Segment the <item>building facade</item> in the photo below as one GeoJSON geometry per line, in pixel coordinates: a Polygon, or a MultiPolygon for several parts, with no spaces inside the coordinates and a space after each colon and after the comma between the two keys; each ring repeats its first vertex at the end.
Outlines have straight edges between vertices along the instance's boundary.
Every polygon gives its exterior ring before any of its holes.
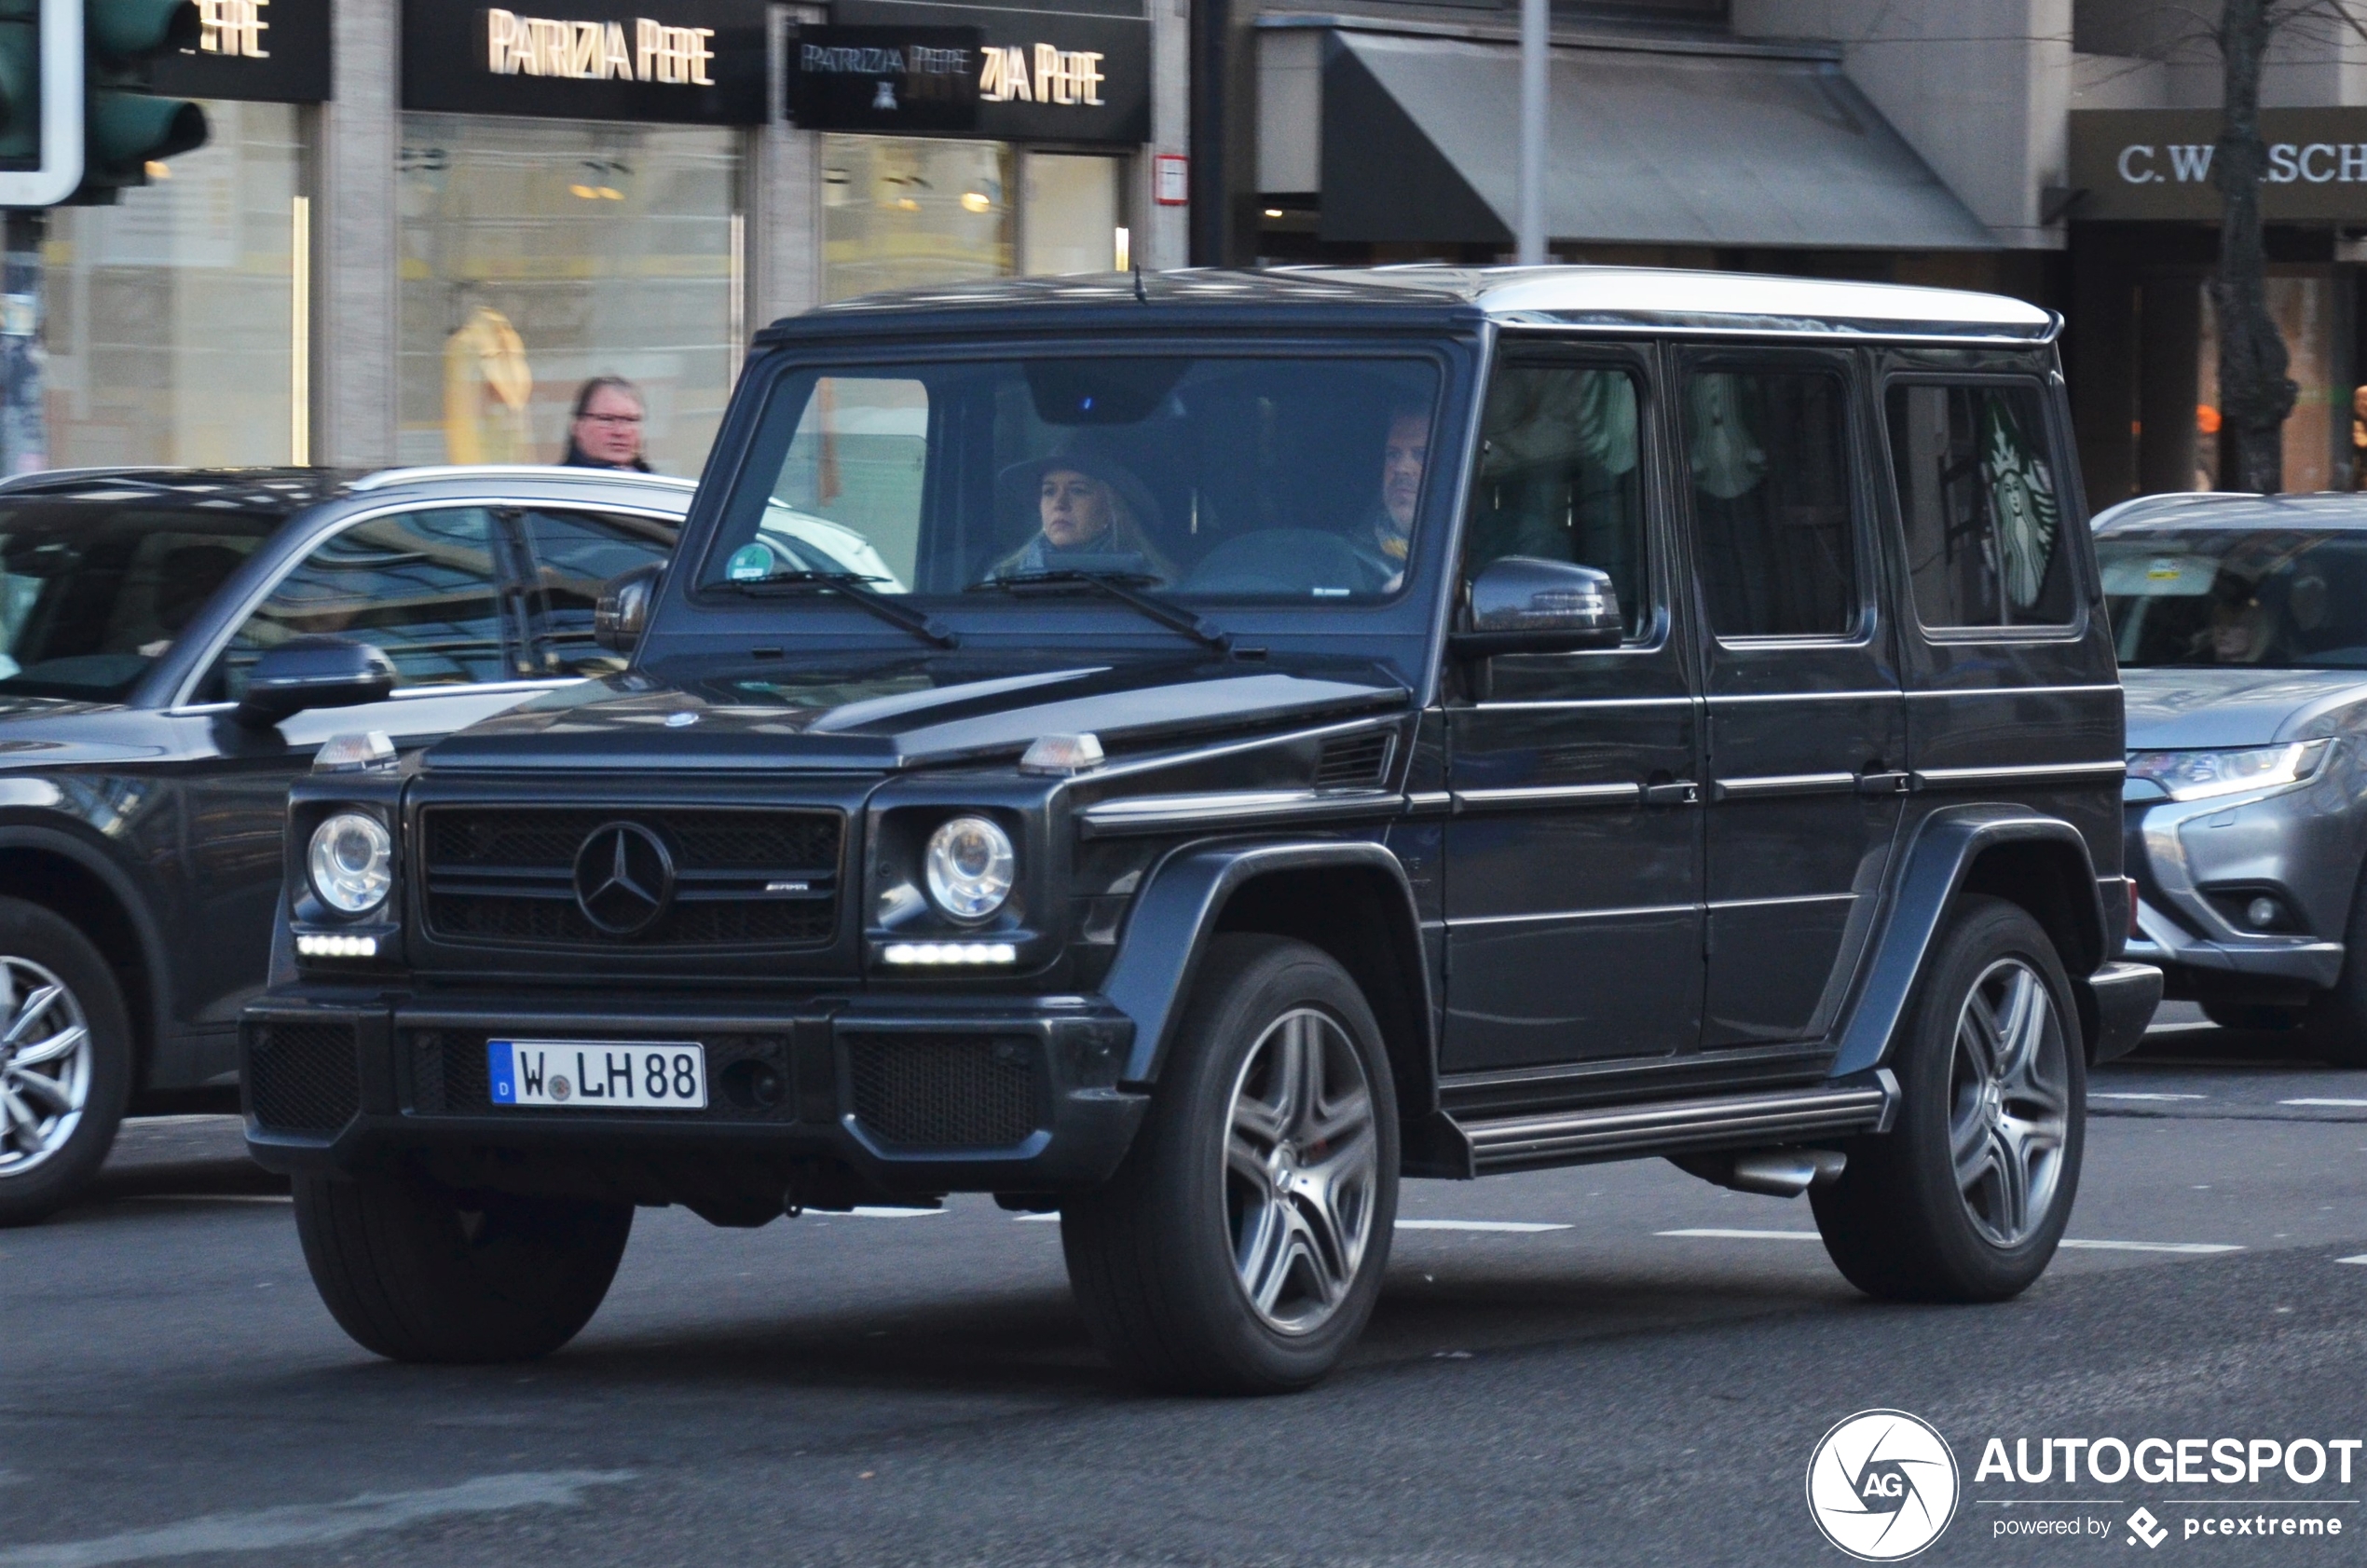
{"type": "Polygon", "coordinates": [[[644,393],[647,456],[662,471],[699,470],[754,327],[820,302],[888,287],[1009,274],[1181,264],[1184,219],[1151,190],[1156,152],[1184,145],[1181,20],[1141,0],[1063,0],[1056,7],[866,0],[789,7],[751,0],[522,0],[514,10],[465,0],[204,0],[201,48],[161,67],[156,88],[202,102],[212,135],[115,204],[11,218],[4,333],[11,393],[0,429],[7,469],[130,463],[378,465],[554,460],[577,394],[590,376],[623,375],[644,393]]]}
{"type": "MultiPolygon", "coordinates": [[[[2215,339],[2207,281],[2216,262],[2218,195],[2208,177],[2221,88],[2212,5],[2153,0],[1627,0],[1553,6],[1546,203],[1553,253],[1563,260],[1716,267],[1995,289],[2061,311],[2087,492],[2098,507],[2137,493],[2216,483],[2215,339]]],[[[1198,259],[1361,262],[1508,259],[1515,198],[1518,0],[1198,0],[1228,17],[1198,27],[1196,58],[1227,96],[1220,132],[1201,98],[1197,179],[1225,199],[1195,216],[1198,259]]],[[[2288,489],[2350,488],[2367,478],[2367,405],[2354,411],[2367,239],[2367,40],[2332,17],[2302,17],[2278,33],[2264,73],[2272,296],[2300,394],[2285,437],[2288,489]]]]}

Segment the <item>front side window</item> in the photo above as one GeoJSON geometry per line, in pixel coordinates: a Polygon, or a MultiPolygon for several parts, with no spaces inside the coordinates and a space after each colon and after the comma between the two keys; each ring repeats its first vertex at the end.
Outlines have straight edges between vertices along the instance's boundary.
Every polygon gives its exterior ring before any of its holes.
{"type": "Polygon", "coordinates": [[[1645,566],[1643,494],[1636,381],[1625,369],[1515,361],[1498,371],[1487,400],[1479,470],[1466,530],[1465,580],[1497,559],[1516,555],[1589,566],[1610,575],[1630,636],[1640,627],[1649,593],[1645,566]]]}
{"type": "Polygon", "coordinates": [[[2105,535],[2096,541],[2119,662],[2124,667],[2251,666],[2271,668],[2367,669],[2367,535],[2333,530],[2194,528],[2139,535],[2105,535]]]}
{"type": "Polygon", "coordinates": [[[1847,431],[1847,383],[1831,371],[1717,364],[1695,369],[1687,378],[1682,410],[1697,550],[1711,628],[1721,638],[1772,636],[1846,636],[1858,626],[1861,607],[1847,431]]]}
{"type": "Polygon", "coordinates": [[[851,575],[881,593],[945,595],[1049,574],[1089,573],[1178,596],[1327,602],[1380,600],[1403,587],[1428,470],[1439,373],[1429,361],[1202,356],[1008,361],[786,372],[773,390],[748,467],[699,573],[701,586],[726,590],[815,573],[851,575]]]}
{"type": "Polygon", "coordinates": [[[243,696],[254,661],[264,653],[297,636],[331,635],[377,646],[396,666],[398,687],[464,685],[510,678],[501,629],[492,515],[480,508],[449,508],[374,518],[346,529],[319,545],[293,568],[233,635],[206,694],[209,698],[237,700],[243,696]]]}
{"type": "Polygon", "coordinates": [[[279,518],[251,514],[30,501],[0,509],[0,695],[49,696],[104,702],[125,697],[230,575],[279,525],[279,518]]]}
{"type": "Polygon", "coordinates": [[[2062,499],[2038,389],[2023,384],[1894,384],[1885,399],[1890,446],[1915,604],[1922,624],[1933,628],[2067,625],[2073,620],[2075,594],[2062,522],[2062,499]]]}
{"type": "Polygon", "coordinates": [[[535,619],[529,664],[538,675],[589,677],[623,670],[627,661],[597,645],[594,635],[594,617],[601,586],[610,579],[645,566],[664,564],[670,554],[677,529],[674,525],[636,517],[533,510],[519,512],[517,522],[532,573],[535,619]]]}

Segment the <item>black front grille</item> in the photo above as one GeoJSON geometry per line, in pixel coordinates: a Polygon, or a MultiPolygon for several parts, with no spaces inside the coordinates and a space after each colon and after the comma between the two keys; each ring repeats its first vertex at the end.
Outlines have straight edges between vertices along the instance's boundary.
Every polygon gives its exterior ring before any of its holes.
{"type": "Polygon", "coordinates": [[[838,811],[748,809],[647,810],[509,807],[429,807],[422,815],[425,909],[430,934],[441,940],[482,945],[613,948],[800,948],[827,946],[836,934],[843,818],[838,811]],[[572,875],[578,852],[595,831],[622,821],[648,828],[664,843],[677,875],[667,911],[647,929],[621,937],[588,920],[576,899],[572,875]]]}
{"type": "Polygon", "coordinates": [[[246,1081],[256,1123],[267,1129],[296,1132],[331,1133],[339,1130],[358,1113],[360,1094],[356,1034],[350,1024],[270,1022],[249,1026],[246,1081]]]}
{"type": "Polygon", "coordinates": [[[1031,1045],[1024,1040],[953,1037],[855,1038],[847,1043],[855,1114],[863,1127],[882,1144],[901,1148],[1001,1149],[1024,1141],[1038,1125],[1031,1045]]]}
{"type": "Polygon", "coordinates": [[[1344,787],[1379,784],[1383,781],[1392,738],[1388,731],[1377,731],[1337,738],[1325,742],[1318,761],[1314,782],[1317,787],[1344,787]]]}

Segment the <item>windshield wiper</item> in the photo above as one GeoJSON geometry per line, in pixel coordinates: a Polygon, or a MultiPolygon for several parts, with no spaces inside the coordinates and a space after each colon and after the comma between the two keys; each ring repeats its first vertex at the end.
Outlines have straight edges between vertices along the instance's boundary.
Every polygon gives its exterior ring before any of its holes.
{"type": "Polygon", "coordinates": [[[1234,646],[1232,635],[1197,614],[1138,590],[1161,579],[1146,573],[1061,569],[999,575],[973,584],[967,592],[999,591],[1018,594],[1043,588],[1082,587],[1127,606],[1146,618],[1219,652],[1230,652],[1234,646]]]}
{"type": "Polygon", "coordinates": [[[772,574],[760,579],[731,580],[712,585],[752,597],[787,596],[807,593],[834,593],[882,619],[942,648],[959,648],[959,635],[934,617],[875,592],[867,585],[882,579],[859,573],[802,570],[772,574]]]}

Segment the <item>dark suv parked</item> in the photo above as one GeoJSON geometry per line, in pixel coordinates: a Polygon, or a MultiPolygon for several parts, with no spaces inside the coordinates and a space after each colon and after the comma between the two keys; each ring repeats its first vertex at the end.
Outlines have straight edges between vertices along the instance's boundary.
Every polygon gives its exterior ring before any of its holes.
{"type": "Polygon", "coordinates": [[[233,1089],[239,1011],[264,988],[289,786],[334,730],[376,731],[404,752],[555,686],[623,666],[590,635],[598,582],[666,555],[693,486],[639,475],[536,469],[395,470],[367,476],[314,470],[139,470],[51,471],[0,484],[0,1225],[35,1220],[63,1203],[103,1160],[128,1105],[195,1105],[233,1089]]]}
{"type": "Polygon", "coordinates": [[[2157,971],[2117,961],[2130,907],[2121,862],[2122,710],[2045,313],[2008,300],[1930,291],[1631,270],[1389,270],[1015,282],[854,302],[774,325],[742,380],[673,566],[611,586],[606,635],[648,630],[631,669],[483,722],[406,763],[308,777],[294,790],[278,972],[242,1028],[252,1148],[296,1179],[296,1218],[319,1289],[356,1341],[393,1357],[464,1361],[546,1353],[597,1309],[640,1204],[681,1203],[719,1225],[972,1190],[1060,1217],[1073,1281],[1097,1336],[1124,1366],[1158,1385],[1252,1391],[1306,1384],[1336,1361],[1378,1293],[1402,1175],[1446,1177],[1660,1154],[1717,1183],[1811,1199],[1832,1258],[1865,1290],[1905,1300],[1995,1300],[2020,1290],[2050,1260],[2077,1185],[2087,1065],[2135,1043],[2160,990],[2157,971]],[[828,525],[859,536],[879,558],[869,571],[814,568],[787,546],[828,525]]]}

